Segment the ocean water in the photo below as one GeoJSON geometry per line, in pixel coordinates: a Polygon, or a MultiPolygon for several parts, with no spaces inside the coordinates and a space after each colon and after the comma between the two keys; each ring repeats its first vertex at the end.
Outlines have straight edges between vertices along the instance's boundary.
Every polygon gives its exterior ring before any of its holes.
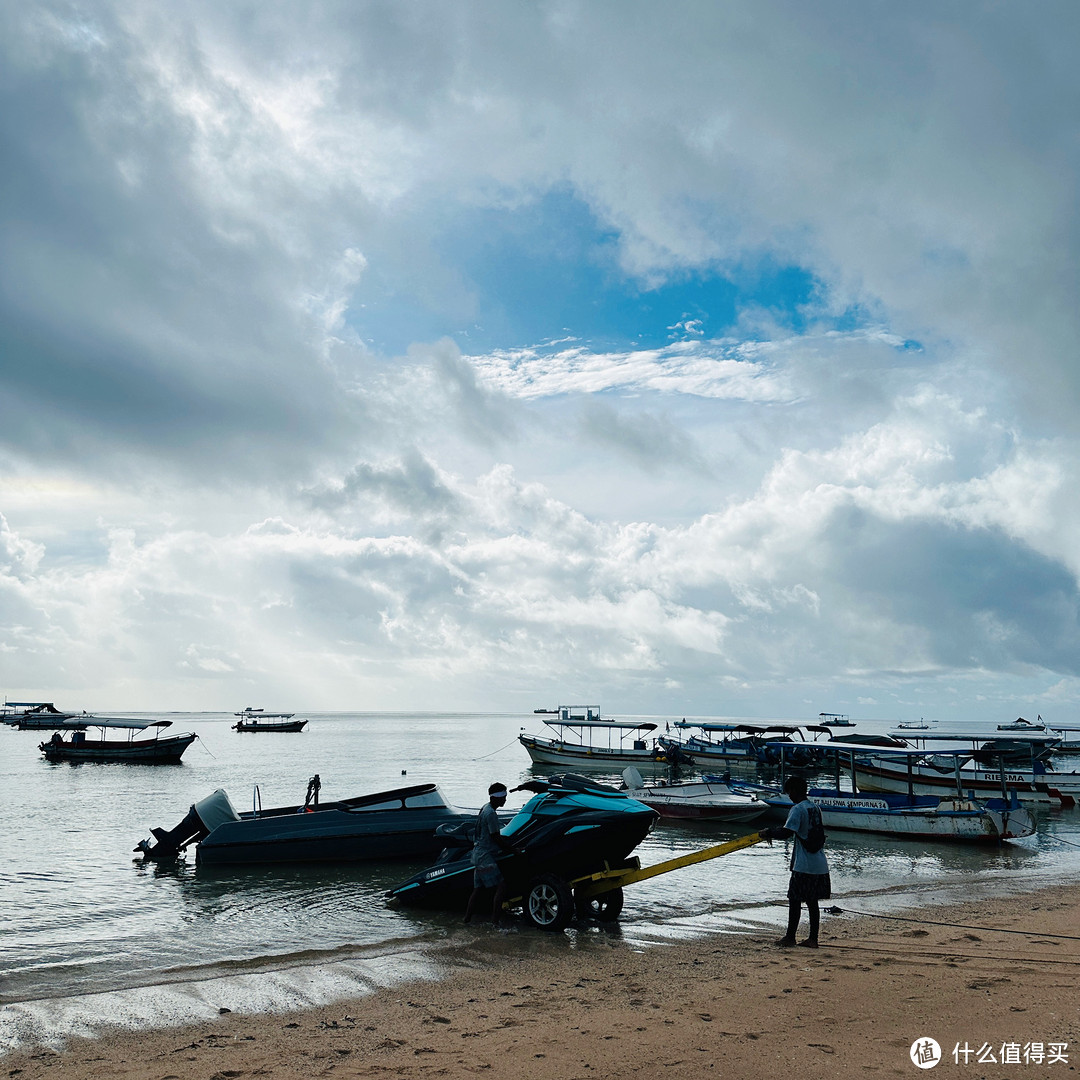
{"type": "MultiPolygon", "coordinates": [[[[200,735],[178,766],[49,763],[37,746],[50,733],[0,730],[0,807],[5,823],[0,870],[0,1051],[28,1043],[56,1045],[71,1033],[92,1033],[110,1025],[164,1024],[216,1014],[219,1009],[284,1009],[338,999],[411,977],[438,975],[441,951],[474,944],[491,930],[461,926],[459,914],[398,909],[384,901],[385,891],[423,866],[415,863],[196,870],[193,853],[175,864],[150,864],[132,850],[153,826],[174,827],[197,799],[224,787],[239,811],[251,808],[257,784],[263,807],[302,803],[310,776],[320,774],[324,802],[411,783],[436,781],[455,805],[478,809],[494,779],[513,785],[536,774],[517,734],[540,731],[543,718],[527,714],[302,714],[311,720],[303,734],[236,733],[232,714],[144,714],[200,735]]],[[[835,904],[847,911],[882,913],[910,905],[970,898],[985,893],[1020,892],[1080,878],[1080,810],[1037,810],[1038,835],[994,849],[932,844],[833,832],[828,840],[835,904]]],[[[630,886],[618,925],[574,927],[558,936],[521,928],[510,947],[534,950],[610,947],[613,939],[638,950],[678,939],[743,932],[771,934],[784,920],[787,873],[784,844],[761,845],[630,886]]],[[[661,822],[637,851],[646,866],[754,830],[758,824],[727,827],[661,822]]],[[[860,734],[886,730],[889,725],[859,721],[860,734]]],[[[512,811],[529,796],[518,792],[507,803],[512,811]]],[[[619,776],[591,773],[595,778],[618,782],[619,776]]]]}

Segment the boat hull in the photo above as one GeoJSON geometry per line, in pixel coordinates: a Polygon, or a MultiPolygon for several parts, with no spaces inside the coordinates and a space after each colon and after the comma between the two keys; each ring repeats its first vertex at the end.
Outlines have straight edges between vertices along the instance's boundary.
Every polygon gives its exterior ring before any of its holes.
{"type": "Polygon", "coordinates": [[[584,768],[610,769],[614,765],[649,763],[657,760],[657,754],[651,749],[631,748],[581,747],[555,740],[549,740],[522,734],[518,739],[535,764],[550,765],[579,769],[584,768]]]}
{"type": "Polygon", "coordinates": [[[233,725],[233,729],[239,732],[301,732],[308,722],[307,720],[278,722],[270,721],[265,722],[251,721],[240,721],[233,725]]]}
{"type": "Polygon", "coordinates": [[[973,800],[954,797],[940,799],[935,806],[903,805],[885,799],[845,793],[813,791],[810,798],[820,808],[825,829],[855,831],[894,836],[899,838],[994,844],[1031,835],[1035,832],[1035,823],[1029,811],[1021,807],[990,809],[973,800]]]}
{"type": "MultiPolygon", "coordinates": [[[[910,774],[906,768],[877,759],[859,761],[856,766],[859,791],[907,793],[910,787],[917,794],[936,794],[947,796],[957,791],[956,773],[951,770],[936,770],[923,765],[914,766],[910,774]]],[[[1005,769],[1004,776],[1005,791],[1015,792],[1021,802],[1046,805],[1074,806],[1080,794],[1080,773],[1034,774],[1030,771],[1005,769]]],[[[1002,793],[1002,775],[1000,770],[960,769],[960,790],[984,797],[1000,797],[1002,793]]]]}

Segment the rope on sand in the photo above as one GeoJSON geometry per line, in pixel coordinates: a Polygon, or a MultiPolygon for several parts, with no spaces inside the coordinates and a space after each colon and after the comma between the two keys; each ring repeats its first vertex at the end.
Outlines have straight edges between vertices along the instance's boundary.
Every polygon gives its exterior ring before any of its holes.
{"type": "Polygon", "coordinates": [[[1018,934],[1034,937],[1080,941],[1080,936],[1049,933],[1027,930],[973,925],[933,920],[865,912],[833,906],[823,909],[826,914],[833,915],[851,914],[862,917],[883,919],[957,928],[968,930],[978,930],[989,932],[1018,934]]]}

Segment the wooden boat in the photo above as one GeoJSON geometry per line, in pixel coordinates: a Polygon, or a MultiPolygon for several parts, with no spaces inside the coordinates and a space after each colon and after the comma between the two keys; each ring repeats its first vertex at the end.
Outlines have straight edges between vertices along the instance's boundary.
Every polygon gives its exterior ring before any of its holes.
{"type": "Polygon", "coordinates": [[[268,713],[260,708],[247,707],[240,712],[233,714],[241,719],[232,726],[234,730],[244,732],[300,732],[307,725],[308,720],[293,720],[294,713],[268,713]]]}
{"type": "Polygon", "coordinates": [[[1044,760],[1047,751],[1052,752],[1057,740],[1048,732],[1010,732],[1009,746],[990,749],[997,740],[997,732],[951,732],[935,729],[933,733],[893,731],[892,736],[908,735],[909,747],[918,751],[902,762],[874,752],[876,748],[866,747],[867,753],[859,761],[859,789],[866,791],[906,791],[922,794],[949,794],[959,789],[976,797],[1008,796],[1014,790],[1021,802],[1046,805],[1075,806],[1080,796],[1080,773],[1056,770],[1044,760]],[[1028,759],[1025,765],[1017,761],[1017,746],[1026,746],[1028,759]],[[941,742],[957,744],[945,750],[931,746],[941,742]]]}
{"type": "Polygon", "coordinates": [[[420,859],[436,855],[446,843],[436,832],[441,826],[472,825],[478,812],[449,805],[436,784],[428,783],[329,802],[319,802],[321,783],[318,774],[310,779],[304,804],[262,809],[258,786],[254,791],[252,811],[238,813],[222,788],[192,805],[186,817],[173,830],[151,829],[153,840],[142,840],[135,849],[152,859],[171,859],[193,844],[198,866],[245,864],[420,859]]]}
{"type": "Polygon", "coordinates": [[[239,721],[233,726],[234,730],[242,732],[301,732],[309,721],[306,720],[278,720],[255,716],[248,719],[239,721]]]}
{"type": "Polygon", "coordinates": [[[47,760],[77,762],[119,762],[157,764],[179,763],[184,752],[198,736],[193,733],[162,736],[164,730],[172,725],[172,721],[99,717],[87,718],[86,728],[100,730],[100,738],[88,738],[86,730],[72,730],[67,739],[59,730],[55,731],[51,739],[40,744],[39,748],[47,760]],[[127,739],[109,739],[105,737],[108,729],[128,730],[127,739]],[[153,733],[150,737],[139,737],[147,732],[153,733]]]}
{"type": "Polygon", "coordinates": [[[710,821],[749,822],[765,816],[770,810],[768,804],[748,794],[735,792],[727,783],[716,779],[697,782],[666,783],[662,781],[646,784],[635,767],[629,766],[622,773],[627,795],[652,808],[663,818],[710,821]]]}
{"type": "Polygon", "coordinates": [[[521,732],[519,740],[535,764],[569,766],[576,768],[609,768],[617,764],[656,761],[658,754],[655,746],[648,745],[647,736],[658,727],[655,723],[620,722],[600,719],[600,709],[595,706],[560,706],[557,719],[544,720],[545,725],[553,730],[553,738],[521,732]]]}
{"type": "MultiPolygon", "coordinates": [[[[845,751],[837,750],[835,757],[835,787],[812,787],[808,794],[821,811],[826,830],[844,830],[887,835],[899,838],[989,844],[1033,835],[1036,829],[1034,818],[1013,792],[1006,798],[977,799],[963,791],[956,779],[951,793],[918,794],[913,780],[905,792],[867,793],[863,788],[863,765],[859,754],[869,749],[879,756],[893,758],[899,766],[921,756],[918,750],[889,750],[874,746],[861,748],[849,745],[845,751]],[[845,772],[850,788],[845,791],[841,785],[841,773],[845,772]]],[[[782,779],[779,786],[732,782],[733,790],[753,795],[785,815],[792,805],[789,796],[782,791],[782,779]]],[[[948,752],[958,763],[965,751],[948,752]]]]}

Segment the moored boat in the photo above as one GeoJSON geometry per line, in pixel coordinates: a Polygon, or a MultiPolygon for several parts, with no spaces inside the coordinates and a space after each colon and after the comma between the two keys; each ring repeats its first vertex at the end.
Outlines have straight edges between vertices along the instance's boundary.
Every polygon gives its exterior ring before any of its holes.
{"type": "Polygon", "coordinates": [[[163,730],[173,725],[172,721],[99,717],[87,717],[85,725],[74,724],[70,721],[60,727],[76,727],[66,739],[60,730],[55,731],[50,740],[40,743],[39,748],[47,760],[54,762],[110,762],[156,764],[170,764],[179,763],[184,752],[198,736],[194,733],[163,735],[163,730]],[[128,730],[127,739],[106,739],[106,732],[111,729],[128,730]],[[87,728],[101,731],[98,738],[87,738],[87,728]]]}
{"type": "Polygon", "coordinates": [[[660,781],[646,784],[635,767],[630,766],[622,772],[627,794],[655,810],[663,818],[708,821],[748,822],[760,819],[769,812],[769,806],[752,795],[736,792],[726,783],[718,779],[672,783],[660,781]]]}
{"type": "MultiPolygon", "coordinates": [[[[849,745],[846,751],[836,751],[836,786],[810,788],[810,797],[819,808],[825,828],[889,835],[904,839],[936,840],[973,843],[993,843],[1030,836],[1036,831],[1034,818],[1012,791],[1006,798],[989,797],[978,799],[964,791],[954,772],[952,792],[917,794],[913,780],[906,791],[867,793],[863,779],[865,763],[859,755],[871,749],[877,756],[892,758],[900,769],[920,758],[921,751],[849,745]],[[841,771],[846,771],[850,790],[841,788],[841,771]]],[[[732,782],[733,790],[751,794],[784,814],[791,808],[791,799],[780,786],[732,782]]],[[[947,754],[957,767],[965,751],[952,751],[947,754]]]]}
{"type": "Polygon", "coordinates": [[[529,734],[523,731],[519,735],[519,741],[536,764],[578,768],[608,768],[621,763],[636,763],[654,761],[658,756],[656,745],[649,746],[648,736],[658,727],[654,722],[624,722],[601,719],[598,706],[560,706],[557,719],[548,719],[543,723],[554,732],[552,737],[529,734]]]}
{"type": "Polygon", "coordinates": [[[0,722],[22,730],[45,730],[53,728],[61,721],[66,721],[76,716],[76,714],[58,710],[52,702],[5,702],[0,708],[0,722]]]}
{"type": "Polygon", "coordinates": [[[676,738],[666,735],[658,737],[657,744],[664,752],[677,756],[682,762],[698,765],[709,765],[717,762],[740,761],[774,765],[780,758],[774,744],[783,741],[789,745],[789,763],[807,766],[820,762],[833,736],[830,728],[823,725],[803,725],[714,722],[702,723],[683,720],[673,725],[676,730],[692,732],[684,738],[676,738]]]}
{"type": "Polygon", "coordinates": [[[820,725],[828,727],[852,727],[856,726],[855,722],[851,720],[846,714],[819,713],[818,722],[820,725]]]}
{"type": "Polygon", "coordinates": [[[910,792],[922,794],[949,793],[960,790],[978,797],[1008,796],[1014,790],[1021,802],[1048,805],[1074,806],[1080,797],[1080,773],[1056,770],[1046,758],[1059,741],[1049,732],[1010,732],[1008,745],[999,745],[998,732],[968,732],[936,729],[931,732],[894,731],[889,734],[898,737],[906,735],[910,748],[920,752],[908,756],[905,763],[870,751],[859,761],[859,786],[861,790],[910,792]],[[933,745],[941,743],[952,744],[943,750],[933,745]]]}
{"type": "Polygon", "coordinates": [[[305,720],[282,719],[278,720],[255,716],[248,719],[241,720],[233,725],[233,729],[240,732],[301,732],[309,721],[305,720]]]}
{"type": "Polygon", "coordinates": [[[435,836],[438,826],[474,822],[477,811],[450,806],[436,784],[426,783],[327,802],[319,802],[320,776],[309,779],[306,800],[301,804],[262,809],[257,787],[251,812],[238,813],[222,788],[192,805],[186,817],[173,830],[151,829],[153,840],[142,840],[136,849],[152,859],[170,859],[194,844],[197,865],[362,861],[422,858],[437,855],[444,843],[435,836]]]}

